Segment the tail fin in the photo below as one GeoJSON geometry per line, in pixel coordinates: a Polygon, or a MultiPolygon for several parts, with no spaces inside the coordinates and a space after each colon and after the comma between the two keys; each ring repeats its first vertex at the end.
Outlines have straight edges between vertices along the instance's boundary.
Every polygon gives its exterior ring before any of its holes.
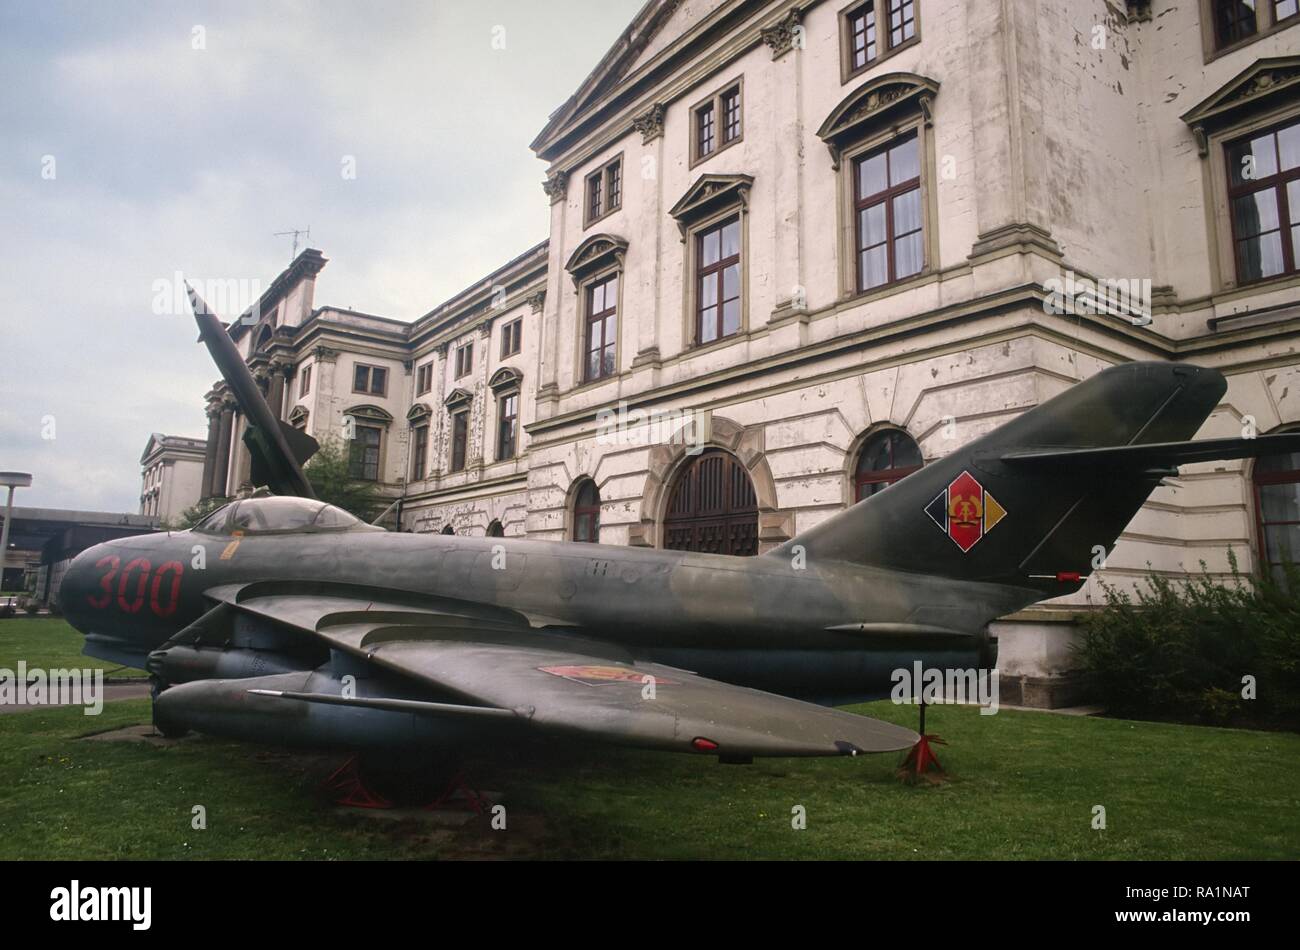
{"type": "Polygon", "coordinates": [[[1210,458],[1240,457],[1300,449],[1300,435],[1186,444],[1227,391],[1223,375],[1215,370],[1178,363],[1144,362],[1111,367],[782,545],[768,556],[789,556],[801,545],[810,560],[823,558],[953,578],[1037,588],[1053,596],[1076,590],[1082,576],[1088,575],[1097,547],[1106,552],[1164,476],[1175,474],[1178,463],[1210,458]]]}

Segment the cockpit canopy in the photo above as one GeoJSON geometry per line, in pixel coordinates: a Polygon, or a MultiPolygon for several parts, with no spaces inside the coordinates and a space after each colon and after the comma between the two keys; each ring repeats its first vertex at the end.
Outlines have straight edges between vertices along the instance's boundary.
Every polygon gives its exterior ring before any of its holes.
{"type": "Polygon", "coordinates": [[[194,531],[207,534],[226,535],[238,531],[244,534],[291,532],[358,531],[384,530],[366,524],[346,511],[318,500],[286,496],[241,499],[219,508],[194,527],[194,531]]]}

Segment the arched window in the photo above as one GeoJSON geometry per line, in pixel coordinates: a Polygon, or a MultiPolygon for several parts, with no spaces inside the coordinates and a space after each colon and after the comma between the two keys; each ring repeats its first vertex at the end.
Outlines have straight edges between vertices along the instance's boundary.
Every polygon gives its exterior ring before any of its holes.
{"type": "Polygon", "coordinates": [[[758,554],[758,513],[756,496],[752,481],[744,466],[736,457],[721,449],[714,448],[706,450],[682,468],[678,474],[671,492],[664,527],[664,547],[670,549],[745,556],[758,554]]]}
{"type": "Polygon", "coordinates": [[[909,434],[901,430],[887,430],[878,433],[867,439],[860,452],[854,479],[855,488],[854,501],[860,501],[921,468],[923,460],[919,447],[909,434]]]}
{"type": "Polygon", "coordinates": [[[1300,452],[1259,457],[1254,466],[1254,485],[1261,560],[1262,565],[1280,579],[1284,576],[1282,565],[1286,562],[1300,564],[1300,452]]]}
{"type": "Polygon", "coordinates": [[[454,535],[455,533],[453,526],[450,523],[444,526],[440,534],[447,535],[454,535]]]}
{"type": "Polygon", "coordinates": [[[594,481],[588,478],[583,480],[574,497],[573,526],[572,539],[576,542],[599,543],[600,519],[600,510],[601,502],[598,489],[594,481]]]}
{"type": "Polygon", "coordinates": [[[487,526],[486,536],[491,537],[505,537],[504,529],[500,521],[495,519],[487,526]]]}

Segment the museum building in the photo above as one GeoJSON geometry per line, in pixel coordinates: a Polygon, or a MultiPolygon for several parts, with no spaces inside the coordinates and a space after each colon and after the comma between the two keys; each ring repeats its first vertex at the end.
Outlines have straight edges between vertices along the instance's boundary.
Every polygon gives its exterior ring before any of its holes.
{"type": "MultiPolygon", "coordinates": [[[[1297,0],[1157,2],[954,0],[777,1],[651,0],[534,140],[551,212],[549,237],[412,323],[313,304],[321,252],[304,250],[231,331],[279,417],[321,439],[348,437],[353,472],[399,502],[400,529],[650,546],[749,555],[774,546],[1109,365],[1134,360],[1184,360],[1222,370],[1230,388],[1198,438],[1300,427],[1300,36],[1297,0]]],[[[1300,458],[1194,464],[1158,489],[1080,593],[997,623],[1003,674],[1030,704],[1065,702],[1070,619],[1101,597],[1097,582],[1200,569],[1226,575],[1231,550],[1245,571],[1300,550],[1300,458]]],[[[211,391],[201,494],[228,497],[247,483],[249,463],[237,409],[221,383],[211,391]]]]}

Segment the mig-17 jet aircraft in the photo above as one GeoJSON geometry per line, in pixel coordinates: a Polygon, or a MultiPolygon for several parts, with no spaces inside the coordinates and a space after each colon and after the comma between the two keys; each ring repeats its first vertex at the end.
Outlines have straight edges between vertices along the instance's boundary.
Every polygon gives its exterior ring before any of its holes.
{"type": "Polygon", "coordinates": [[[101,543],[77,556],[62,582],[60,604],[91,656],[147,668],[154,678],[154,720],[166,734],[189,730],[250,741],[347,750],[419,753],[559,734],[619,745],[747,761],[757,756],[840,756],[908,749],[920,739],[913,730],[829,707],[888,694],[892,670],[911,667],[990,668],[989,622],[1033,603],[1077,591],[1088,577],[1096,548],[1107,551],[1154,489],[1182,464],[1300,450],[1300,434],[1189,441],[1226,392],[1225,378],[1215,369],[1170,362],[1136,362],[1108,368],[760,556],[746,558],[679,551],[523,539],[388,532],[316,499],[302,468],[316,442],[274,417],[224,326],[190,290],[200,334],[247,419],[253,481],[275,494],[232,501],[192,528],[101,543]]]}

